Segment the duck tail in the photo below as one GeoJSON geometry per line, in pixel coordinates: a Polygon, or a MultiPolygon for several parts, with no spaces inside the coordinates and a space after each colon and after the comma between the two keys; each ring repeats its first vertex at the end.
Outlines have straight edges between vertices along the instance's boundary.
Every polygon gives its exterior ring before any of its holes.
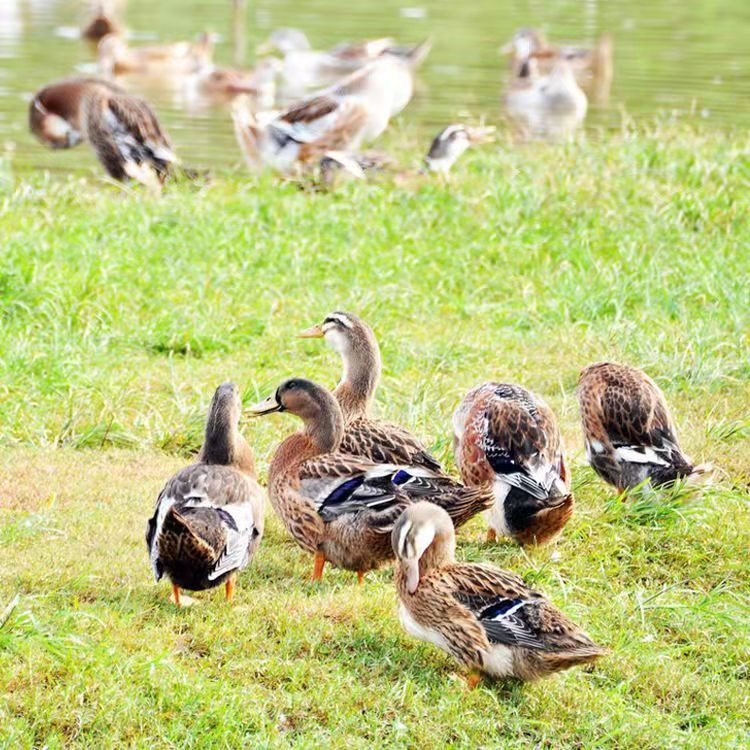
{"type": "Polygon", "coordinates": [[[540,654],[544,675],[548,675],[560,671],[576,666],[592,662],[606,654],[606,649],[602,648],[592,642],[591,645],[583,646],[569,650],[557,652],[547,652],[540,654]]]}
{"type": "Polygon", "coordinates": [[[202,563],[216,558],[217,554],[213,547],[196,532],[191,526],[188,519],[172,506],[167,512],[161,530],[158,541],[158,549],[159,557],[163,562],[176,561],[183,561],[187,559],[193,559],[202,563]]]}
{"type": "MultiPolygon", "coordinates": [[[[460,487],[454,497],[446,498],[447,502],[443,506],[450,516],[455,528],[459,528],[480,512],[488,510],[494,505],[495,499],[494,489],[492,483],[473,487],[460,487]]],[[[439,504],[436,498],[430,498],[431,503],[439,504]]]]}

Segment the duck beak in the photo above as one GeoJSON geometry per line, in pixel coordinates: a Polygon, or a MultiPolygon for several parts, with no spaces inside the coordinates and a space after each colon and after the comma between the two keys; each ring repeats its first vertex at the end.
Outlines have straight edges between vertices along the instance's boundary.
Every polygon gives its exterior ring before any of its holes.
{"type": "Polygon", "coordinates": [[[260,416],[285,410],[284,409],[283,405],[278,402],[275,393],[262,401],[249,407],[248,412],[249,416],[260,416]]]}
{"type": "Polygon", "coordinates": [[[407,591],[411,594],[415,593],[420,583],[419,564],[419,558],[404,558],[402,561],[402,567],[406,577],[406,583],[407,591]]]}
{"type": "Polygon", "coordinates": [[[324,333],[322,327],[319,325],[315,325],[305,330],[298,334],[298,338],[324,338],[324,333]]]}
{"type": "Polygon", "coordinates": [[[473,144],[483,144],[493,142],[494,138],[495,127],[489,126],[478,126],[474,127],[467,127],[466,130],[469,140],[473,144]]]}

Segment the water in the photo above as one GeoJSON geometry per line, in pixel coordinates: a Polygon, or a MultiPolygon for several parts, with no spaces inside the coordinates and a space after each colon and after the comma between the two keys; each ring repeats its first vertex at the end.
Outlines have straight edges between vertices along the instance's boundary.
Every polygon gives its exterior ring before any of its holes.
{"type": "MultiPolygon", "coordinates": [[[[718,0],[696,3],[679,0],[565,0],[558,2],[477,0],[461,3],[432,0],[361,0],[346,3],[335,0],[247,0],[245,29],[249,63],[256,45],[277,26],[294,26],[305,30],[316,48],[327,48],[341,41],[390,35],[407,44],[431,35],[435,46],[421,72],[418,95],[400,119],[427,139],[439,128],[465,113],[502,123],[502,97],[508,62],[498,51],[518,27],[530,25],[544,27],[550,40],[590,44],[604,31],[612,32],[615,46],[614,84],[608,105],[590,108],[586,128],[618,127],[624,110],[635,119],[661,114],[700,119],[719,128],[750,125],[750,59],[746,42],[750,24],[750,3],[745,0],[718,0]]],[[[52,152],[39,145],[27,132],[27,100],[34,90],[55,79],[91,70],[95,60],[94,49],[71,33],[87,19],[89,0],[0,0],[0,153],[10,154],[15,171],[41,167],[65,171],[95,164],[85,147],[69,152],[52,152]]],[[[180,86],[141,88],[154,107],[175,141],[178,152],[192,164],[224,166],[240,162],[226,106],[190,107],[180,86]]],[[[121,16],[138,41],[192,39],[200,30],[209,29],[222,35],[216,53],[217,62],[230,63],[232,56],[232,0],[120,0],[121,16]]]]}

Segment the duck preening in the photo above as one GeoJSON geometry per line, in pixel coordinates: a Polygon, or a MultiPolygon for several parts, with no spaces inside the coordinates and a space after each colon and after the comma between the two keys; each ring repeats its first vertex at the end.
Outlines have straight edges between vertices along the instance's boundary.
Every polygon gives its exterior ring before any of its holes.
{"type": "Polygon", "coordinates": [[[494,678],[518,678],[527,682],[573,666],[593,661],[606,652],[540,593],[530,588],[515,574],[488,565],[455,562],[455,532],[449,517],[442,509],[429,502],[419,502],[406,509],[393,528],[392,543],[397,560],[395,581],[399,597],[399,614],[402,625],[410,635],[441,648],[474,673],[470,675],[470,685],[475,686],[481,673],[494,678]]]}
{"type": "Polygon", "coordinates": [[[671,484],[680,478],[693,483],[710,478],[711,465],[696,465],[682,452],[664,395],[654,381],[642,370],[615,363],[602,362],[590,365],[582,370],[578,384],[578,396],[587,457],[591,466],[602,479],[611,484],[621,493],[646,481],[654,486],[671,484]]]}
{"type": "Polygon", "coordinates": [[[325,562],[358,573],[360,582],[364,573],[394,558],[389,535],[397,518],[409,504],[427,497],[445,508],[453,522],[458,526],[492,503],[491,493],[462,486],[431,471],[396,463],[376,462],[340,451],[345,428],[344,416],[338,402],[327,389],[306,379],[294,378],[282,383],[272,395],[250,410],[258,416],[285,411],[302,418],[305,429],[288,437],[275,451],[269,470],[269,495],[272,505],[290,534],[303,549],[315,555],[313,580],[321,580],[325,562]]]}
{"type": "Polygon", "coordinates": [[[122,181],[132,178],[150,187],[159,189],[177,160],[168,137],[149,105],[142,99],[129,94],[110,82],[95,78],[75,78],[49,84],[34,95],[29,108],[29,123],[31,131],[42,143],[53,148],[70,148],[85,140],[90,144],[102,165],[112,178],[122,181]]]}
{"type": "Polygon", "coordinates": [[[165,575],[172,581],[174,602],[179,606],[184,603],[180,592],[182,588],[194,591],[209,589],[224,582],[226,599],[231,601],[238,572],[247,566],[260,545],[264,526],[263,492],[256,479],[254,456],[250,447],[240,433],[238,428],[242,407],[237,387],[231,383],[224,383],[216,390],[208,412],[204,442],[196,463],[181,470],[168,481],[158,497],[154,514],[148,523],[146,538],[151,564],[157,582],[165,575]]]}
{"type": "Polygon", "coordinates": [[[520,386],[490,382],[471,390],[453,414],[454,446],[455,459],[466,485],[491,488],[495,498],[494,506],[485,513],[489,526],[488,539],[493,540],[499,535],[509,536],[522,545],[547,543],[559,535],[573,514],[574,504],[559,428],[554,413],[541,398],[520,386]]]}
{"type": "Polygon", "coordinates": [[[327,152],[356,150],[362,143],[374,140],[386,129],[391,118],[403,110],[412,98],[414,72],[429,50],[430,42],[426,41],[405,53],[386,50],[377,59],[346,77],[333,86],[292,106],[280,114],[255,114],[250,100],[240,97],[235,100],[232,113],[236,137],[248,165],[254,172],[269,168],[289,174],[304,165],[317,164],[327,152]]]}

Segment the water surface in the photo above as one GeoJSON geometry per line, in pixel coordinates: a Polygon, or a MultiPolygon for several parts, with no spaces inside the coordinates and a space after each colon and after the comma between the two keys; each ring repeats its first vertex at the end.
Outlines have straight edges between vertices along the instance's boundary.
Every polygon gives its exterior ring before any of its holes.
{"type": "MultiPolygon", "coordinates": [[[[591,107],[585,124],[588,129],[619,127],[623,110],[636,119],[662,114],[699,119],[721,128],[750,125],[750,58],[746,44],[750,27],[750,2],[739,0],[688,2],[681,0],[632,0],[625,2],[598,0],[562,0],[558,2],[477,0],[461,3],[432,0],[361,0],[345,3],[338,0],[247,0],[245,27],[248,63],[252,63],[254,46],[277,26],[295,26],[305,30],[316,48],[326,48],[340,41],[390,35],[404,42],[415,42],[430,35],[435,45],[421,73],[418,95],[399,120],[428,140],[433,130],[467,113],[494,122],[502,122],[502,95],[508,63],[498,50],[520,25],[542,26],[551,40],[590,44],[605,30],[614,35],[615,69],[611,100],[605,107],[591,107]]],[[[90,70],[95,61],[94,49],[71,33],[87,19],[88,0],[0,0],[0,152],[11,153],[15,170],[42,167],[64,171],[95,163],[85,148],[66,153],[49,151],[37,143],[27,132],[26,111],[29,94],[52,80],[90,70]]],[[[170,132],[180,154],[192,164],[226,166],[239,161],[226,106],[196,107],[187,100],[180,86],[139,89],[150,100],[170,132]]],[[[122,17],[136,39],[167,41],[192,38],[201,30],[209,29],[221,34],[216,60],[229,63],[232,57],[232,2],[228,0],[122,0],[122,17]]]]}

